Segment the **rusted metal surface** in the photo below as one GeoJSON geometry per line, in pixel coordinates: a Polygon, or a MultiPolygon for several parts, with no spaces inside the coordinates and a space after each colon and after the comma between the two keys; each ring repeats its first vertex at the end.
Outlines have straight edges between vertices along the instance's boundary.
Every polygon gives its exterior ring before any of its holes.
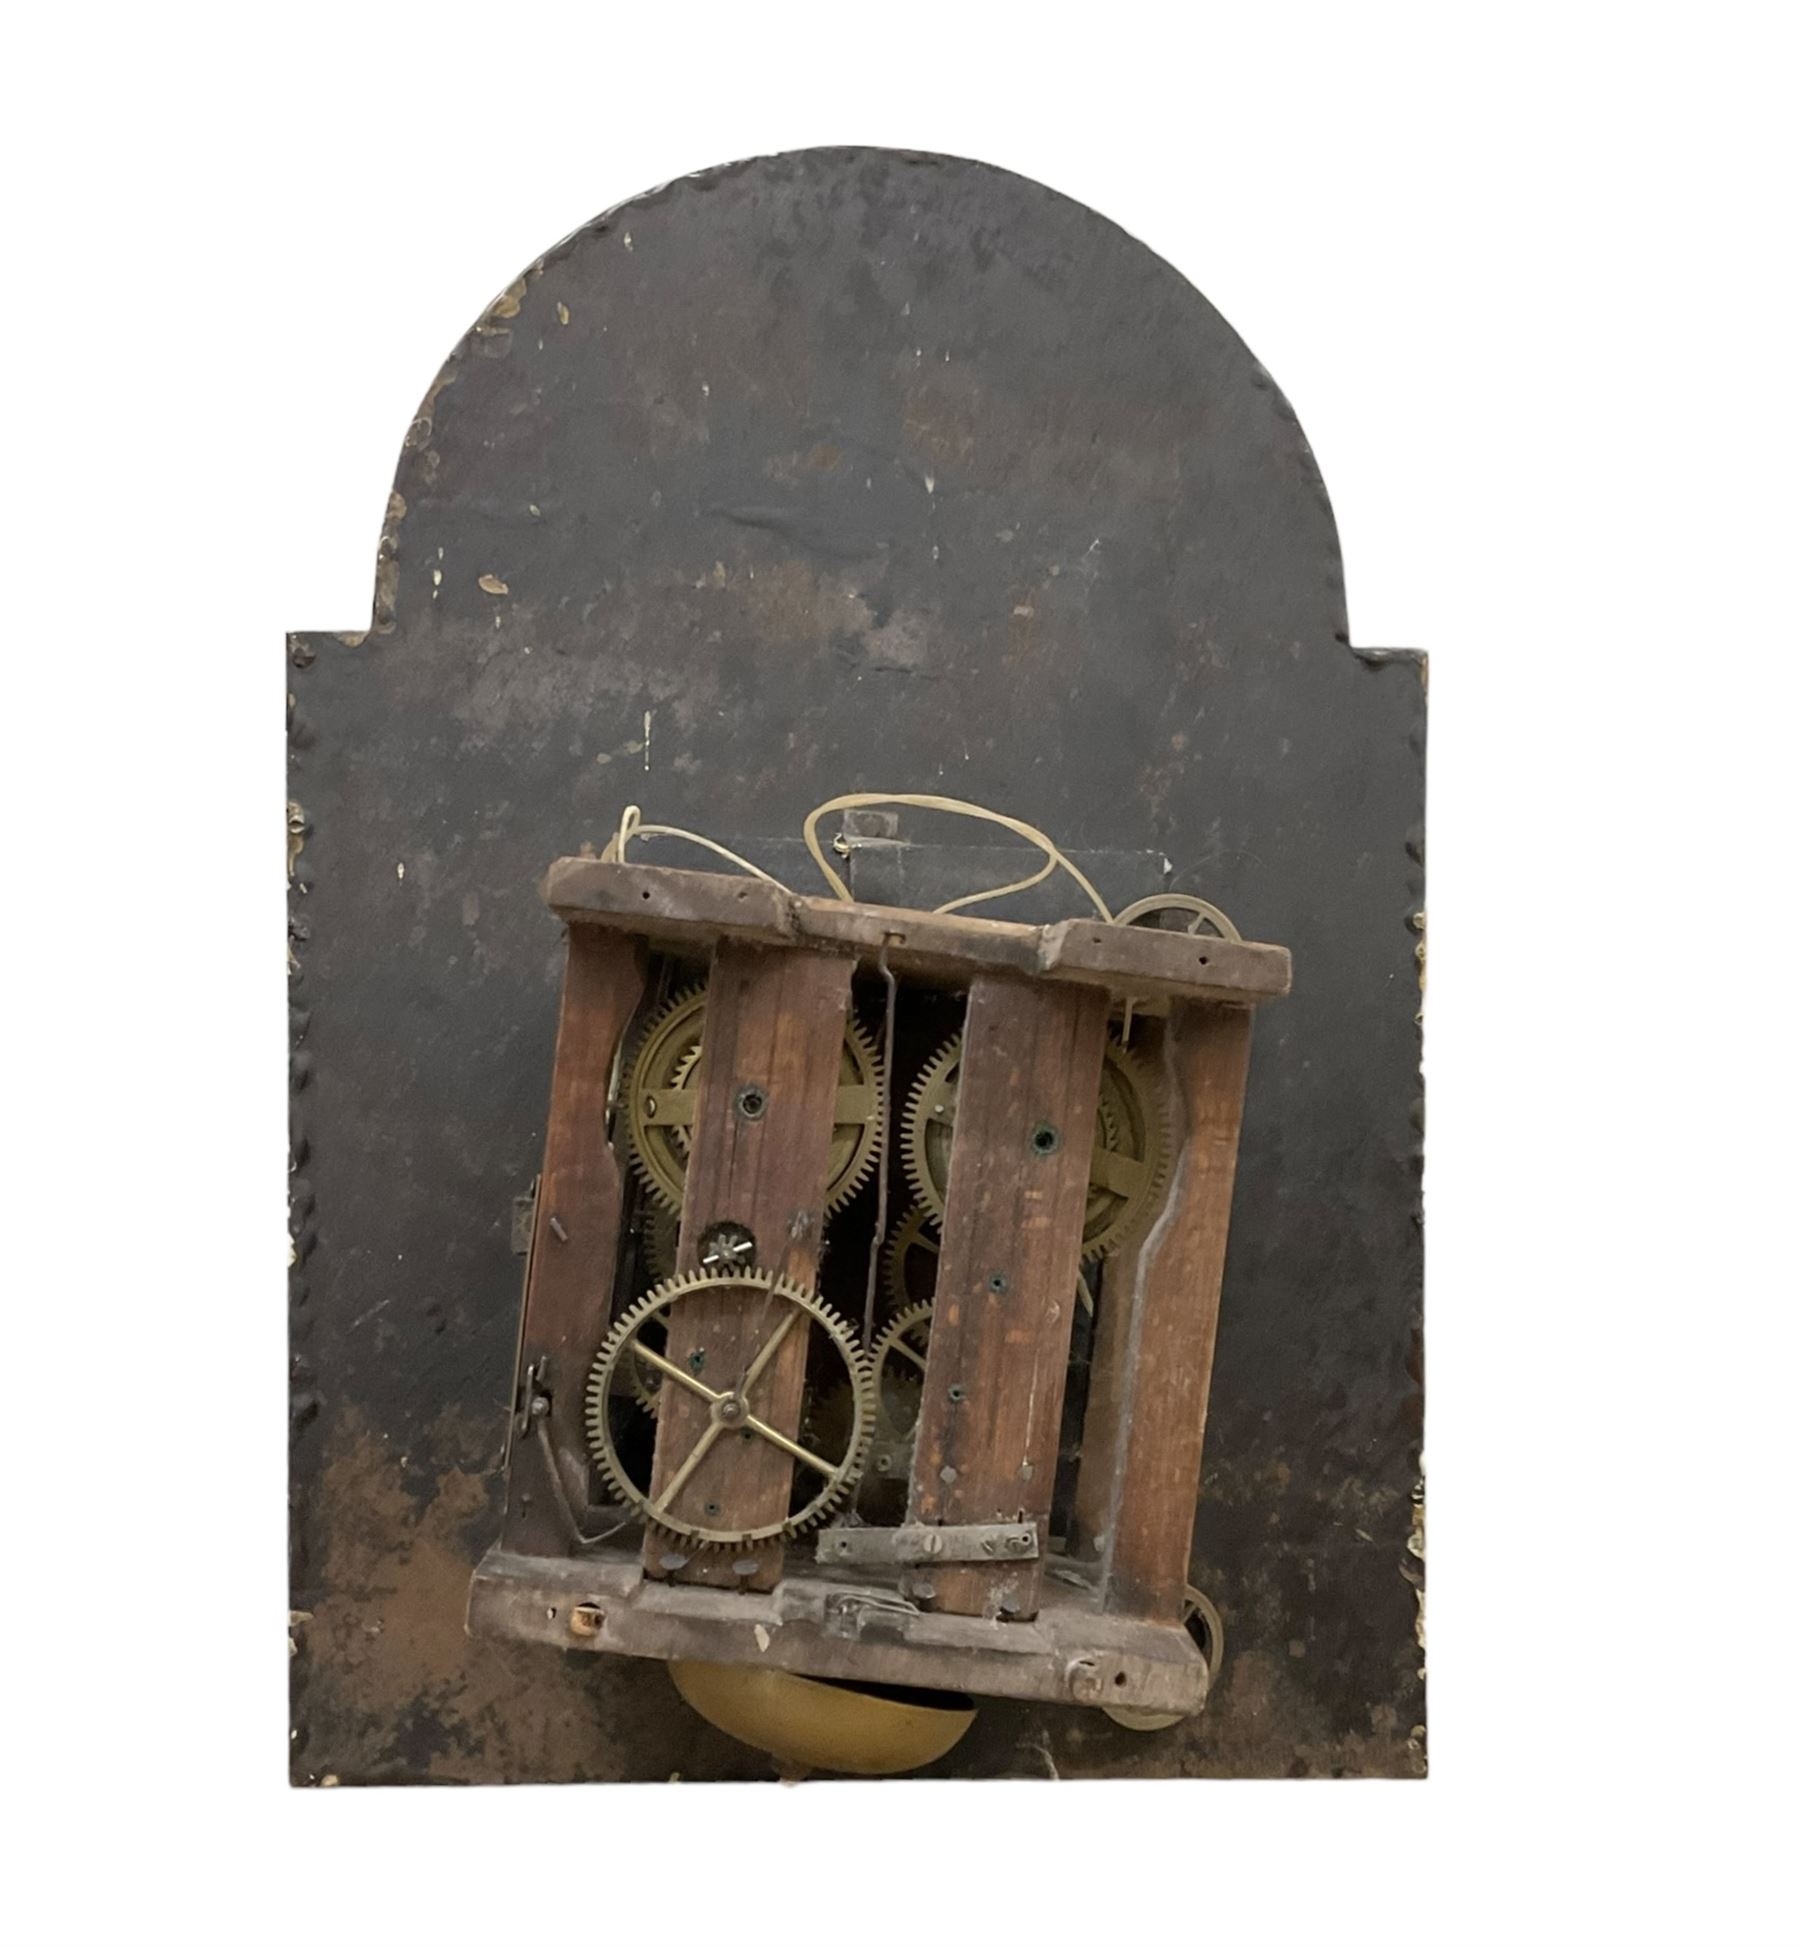
{"type": "Polygon", "coordinates": [[[600,847],[627,800],[668,822],[786,846],[809,806],[832,791],[931,788],[1005,806],[1085,853],[1168,857],[1171,881],[1294,951],[1296,992],[1257,1025],[1195,1534],[1195,1577],[1224,1612],[1232,1649],[1205,1713],[1163,1734],[1134,1735],[1091,1711],[995,1702],[936,1770],[946,1775],[1415,1775],[1423,1766],[1418,1542],[1420,1237],[1416,921],[1422,905],[1423,668],[1417,657],[1349,647],[1336,536],[1318,472],[1291,410],[1231,330],[1177,273],[1100,217],[1025,180],[967,162],[840,150],[766,159],[678,182],[577,232],[501,295],[436,379],[409,431],[382,533],[371,628],[290,638],[293,1110],[293,1775],[304,1782],[768,1776],[768,1763],[698,1721],[651,1662],[470,1639],[462,1623],[470,1573],[495,1531],[519,1300],[509,1207],[539,1167],[563,948],[534,888],[546,859],[600,847]]]}

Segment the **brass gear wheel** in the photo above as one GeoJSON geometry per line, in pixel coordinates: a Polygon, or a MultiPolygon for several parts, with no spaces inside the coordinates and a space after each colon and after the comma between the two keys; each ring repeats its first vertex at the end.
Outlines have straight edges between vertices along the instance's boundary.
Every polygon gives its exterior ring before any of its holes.
{"type": "MultiPolygon", "coordinates": [[[[1216,1607],[1201,1590],[1189,1583],[1185,1590],[1181,1621],[1201,1649],[1208,1668],[1208,1696],[1216,1684],[1224,1653],[1225,1634],[1223,1622],[1216,1607]]],[[[1107,1716],[1124,1728],[1139,1731],[1153,1731],[1171,1728],[1187,1719],[1184,1714],[1164,1712],[1132,1706],[1102,1706],[1107,1716]]]]}
{"type": "Polygon", "coordinates": [[[639,1509],[652,1526],[697,1547],[743,1547],[805,1532],[823,1520],[854,1490],[866,1459],[875,1417],[873,1368],[849,1325],[807,1288],[763,1270],[731,1273],[701,1273],[669,1279],[634,1304],[615,1321],[594,1360],[587,1383],[587,1429],[590,1452],[621,1501],[639,1509]],[[706,1526],[673,1514],[671,1504],[728,1430],[770,1441],[823,1482],[810,1500],[778,1521],[741,1529],[706,1526]],[[802,1319],[816,1327],[847,1370],[852,1412],[843,1452],[835,1458],[786,1437],[755,1415],[752,1394],[776,1349],[802,1319]],[[631,1478],[621,1460],[613,1434],[610,1410],[622,1363],[629,1361],[660,1373],[662,1384],[679,1386],[704,1398],[712,1409],[704,1430],[659,1497],[631,1478]],[[773,1326],[733,1386],[722,1393],[668,1358],[648,1339],[666,1324],[668,1310],[693,1295],[722,1289],[742,1290],[748,1300],[758,1294],[773,1326]]]}
{"type": "MultiPolygon", "coordinates": [[[[1102,1066],[1081,1250],[1084,1261],[1102,1258],[1133,1237],[1155,1210],[1167,1182],[1170,1144],[1166,1101],[1150,1074],[1115,1034],[1109,1032],[1102,1066]]],[[[903,1158],[909,1183],[934,1217],[941,1218],[948,1175],[962,1041],[960,1034],[945,1042],[920,1075],[908,1097],[902,1127],[903,1158]]]]}
{"type": "Polygon", "coordinates": [[[652,1204],[643,1214],[640,1236],[642,1262],[652,1284],[665,1282],[674,1275],[679,1238],[679,1214],[660,1204],[652,1204]]]}
{"type": "MultiPolygon", "coordinates": [[[[671,1080],[672,1088],[679,1093],[691,1090],[695,1074],[698,1068],[701,1049],[700,1041],[697,1037],[677,1062],[671,1080]]],[[[670,1132],[683,1158],[682,1170],[685,1177],[685,1160],[691,1149],[691,1124],[680,1123],[673,1125],[670,1132]]]]}
{"type": "MultiPolygon", "coordinates": [[[[643,1212],[640,1222],[639,1245],[642,1268],[648,1273],[648,1282],[653,1288],[674,1276],[679,1240],[679,1214],[651,1201],[643,1212]]],[[[630,1397],[653,1417],[657,1414],[662,1375],[634,1359],[622,1377],[630,1397]]]]}
{"type": "MultiPolygon", "coordinates": [[[[667,1210],[679,1211],[683,1196],[694,1105],[694,1083],[702,1044],[706,990],[702,984],[681,990],[643,1027],[625,1085],[626,1126],[633,1163],[650,1195],[667,1210]]],[[[884,1080],[875,1046],[853,1016],[847,1020],[839,1074],[838,1104],[832,1132],[825,1212],[834,1213],[849,1200],[873,1172],[880,1143],[884,1080]]]]}
{"type": "Polygon", "coordinates": [[[889,1322],[875,1342],[872,1358],[874,1392],[879,1430],[888,1439],[908,1437],[916,1423],[932,1312],[931,1302],[918,1302],[904,1307],[889,1322]]]}
{"type": "Polygon", "coordinates": [[[935,1283],[937,1259],[940,1247],[934,1230],[935,1220],[929,1206],[920,1200],[911,1205],[899,1223],[893,1227],[884,1247],[884,1284],[890,1305],[897,1311],[928,1299],[935,1283]]]}

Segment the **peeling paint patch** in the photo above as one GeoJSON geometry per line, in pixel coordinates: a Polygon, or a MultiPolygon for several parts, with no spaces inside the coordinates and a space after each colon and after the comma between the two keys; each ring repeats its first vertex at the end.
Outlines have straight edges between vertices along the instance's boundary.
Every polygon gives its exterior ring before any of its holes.
{"type": "MultiPolygon", "coordinates": [[[[291,1759],[294,1783],[318,1787],[423,1780],[443,1782],[620,1777],[625,1724],[668,1701],[664,1715],[680,1724],[684,1711],[659,1670],[634,1671],[626,1659],[557,1656],[533,1647],[475,1641],[463,1627],[469,1576],[497,1521],[494,1426],[460,1409],[447,1409],[404,1459],[360,1412],[347,1411],[336,1420],[310,1500],[320,1553],[303,1607],[308,1619],[293,1660],[295,1699],[291,1759]]],[[[657,1766],[642,1776],[666,1776],[667,1742],[657,1766]]],[[[673,1754],[687,1756],[678,1736],[673,1754]]]]}
{"type": "Polygon", "coordinates": [[[511,320],[519,315],[526,289],[526,279],[520,276],[490,303],[484,316],[487,321],[511,320]]]}

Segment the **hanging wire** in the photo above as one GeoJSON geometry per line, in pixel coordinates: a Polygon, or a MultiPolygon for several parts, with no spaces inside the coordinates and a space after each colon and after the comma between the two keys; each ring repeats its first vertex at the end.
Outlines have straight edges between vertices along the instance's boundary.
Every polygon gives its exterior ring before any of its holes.
{"type": "Polygon", "coordinates": [[[622,814],[618,828],[600,855],[602,862],[626,862],[627,847],[632,839],[660,837],[683,840],[710,851],[751,875],[786,891],[792,890],[755,864],[706,836],[680,827],[642,823],[639,807],[629,804],[622,814]]]}
{"type": "Polygon", "coordinates": [[[1172,893],[1153,894],[1130,905],[1114,916],[1114,924],[1131,925],[1146,917],[1165,911],[1184,911],[1196,916],[1187,930],[1189,934],[1197,933],[1202,922],[1210,922],[1222,937],[1231,941],[1241,941],[1242,935],[1230,918],[1216,905],[1192,895],[1172,893]]]}
{"type": "MultiPolygon", "coordinates": [[[[1183,911],[1195,915],[1190,934],[1209,922],[1225,940],[1241,941],[1241,931],[1221,908],[1194,895],[1171,893],[1150,895],[1113,914],[1091,882],[1046,833],[1028,823],[970,802],[932,794],[848,793],[825,800],[806,815],[801,827],[804,844],[833,896],[842,902],[855,903],[849,886],[828,859],[817,834],[820,821],[832,812],[881,806],[901,806],[947,813],[993,824],[1023,838],[1043,852],[1044,860],[1035,872],[1002,885],[959,896],[932,909],[939,914],[949,914],[1037,886],[1060,868],[1085,894],[1101,919],[1126,926],[1163,911],[1183,911]]],[[[679,826],[643,823],[638,805],[625,806],[617,828],[600,855],[601,861],[625,863],[632,841],[667,837],[701,847],[754,877],[792,895],[792,889],[747,858],[703,834],[679,826]]]]}
{"type": "Polygon", "coordinates": [[[849,793],[826,800],[811,811],[802,823],[802,835],[812,858],[836,897],[847,902],[853,899],[848,887],[826,858],[816,833],[819,820],[834,811],[892,805],[944,812],[995,824],[1025,839],[1045,852],[1045,862],[1035,873],[1000,886],[968,894],[938,906],[934,911],[946,914],[1033,887],[1059,868],[1067,873],[1085,893],[1103,921],[1112,918],[1109,909],[1093,885],[1045,833],[1028,823],[970,802],[928,794],[849,793]]]}

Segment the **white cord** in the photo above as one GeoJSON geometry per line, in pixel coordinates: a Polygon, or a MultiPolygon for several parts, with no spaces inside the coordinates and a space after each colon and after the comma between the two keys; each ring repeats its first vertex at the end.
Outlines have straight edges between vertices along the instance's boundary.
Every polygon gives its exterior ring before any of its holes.
{"type": "MultiPolygon", "coordinates": [[[[850,793],[828,799],[808,813],[801,827],[805,845],[833,895],[842,902],[855,903],[850,888],[828,860],[818,838],[818,823],[831,812],[887,805],[939,811],[995,824],[1026,840],[1044,853],[1044,862],[1034,873],[1006,884],[960,896],[932,910],[947,914],[1037,886],[1060,868],[1083,890],[1102,920],[1127,925],[1156,911],[1179,910],[1195,913],[1197,922],[1208,921],[1229,941],[1243,937],[1228,916],[1209,902],[1184,894],[1151,895],[1114,916],[1091,882],[1046,833],[1023,821],[969,802],[931,794],[850,793]]],[[[751,875],[790,893],[791,889],[752,862],[703,834],[674,826],[642,823],[639,806],[627,805],[601,856],[602,861],[625,863],[630,842],[640,838],[674,838],[705,849],[751,875]]]]}

